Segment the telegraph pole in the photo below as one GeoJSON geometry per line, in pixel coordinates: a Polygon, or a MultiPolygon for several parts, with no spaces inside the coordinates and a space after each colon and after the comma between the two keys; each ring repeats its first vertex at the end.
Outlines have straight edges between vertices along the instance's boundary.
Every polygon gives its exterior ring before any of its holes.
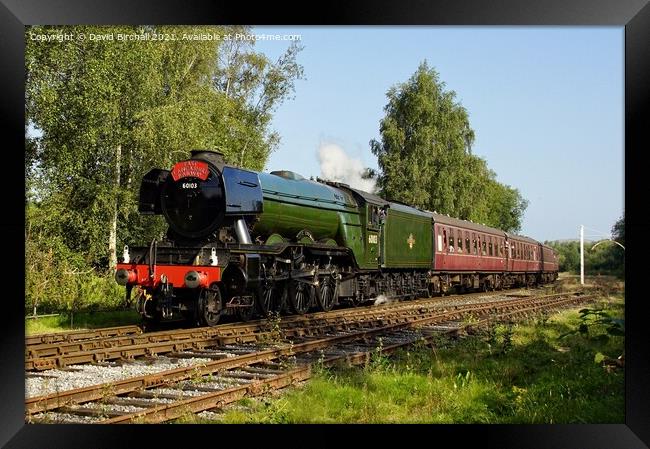
{"type": "Polygon", "coordinates": [[[580,281],[581,285],[584,285],[584,225],[581,225],[580,228],[580,281]]]}

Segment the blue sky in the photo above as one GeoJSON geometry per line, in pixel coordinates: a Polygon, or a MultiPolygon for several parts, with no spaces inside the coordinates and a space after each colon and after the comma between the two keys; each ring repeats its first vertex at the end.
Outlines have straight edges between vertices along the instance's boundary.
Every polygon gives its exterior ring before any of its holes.
{"type": "MultiPolygon", "coordinates": [[[[285,102],[276,111],[272,127],[281,134],[281,143],[267,163],[266,170],[288,169],[309,177],[321,174],[317,150],[323,145],[336,144],[365,166],[377,168],[377,162],[369,147],[369,140],[379,137],[379,123],[384,114],[387,90],[394,84],[406,81],[425,58],[438,72],[447,89],[456,91],[458,101],[467,109],[476,137],[473,152],[486,160],[500,182],[516,187],[529,202],[521,233],[540,240],[577,238],[580,223],[590,228],[586,235],[598,238],[596,231],[607,233],[622,214],[624,203],[624,27],[423,27],[254,27],[253,33],[300,34],[304,49],[297,58],[304,67],[306,79],[296,82],[295,99],[285,102]]],[[[257,41],[256,49],[276,58],[287,48],[288,41],[257,41]]]]}

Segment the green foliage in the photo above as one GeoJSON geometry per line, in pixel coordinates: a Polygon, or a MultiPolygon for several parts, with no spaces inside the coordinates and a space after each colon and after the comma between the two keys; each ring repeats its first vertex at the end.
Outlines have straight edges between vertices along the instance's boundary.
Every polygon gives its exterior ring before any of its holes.
{"type": "MultiPolygon", "coordinates": [[[[622,277],[624,274],[624,249],[614,243],[604,240],[597,242],[585,242],[584,250],[585,262],[585,273],[590,274],[612,274],[622,277]]],[[[574,273],[580,273],[580,245],[579,241],[568,241],[560,242],[544,242],[553,248],[558,256],[559,270],[574,273]]],[[[614,240],[624,245],[625,238],[624,225],[624,215],[612,226],[612,235],[614,240]]]]}
{"type": "Polygon", "coordinates": [[[494,172],[488,168],[485,160],[471,154],[471,146],[474,140],[474,132],[470,127],[468,113],[455,99],[455,92],[445,90],[445,83],[440,81],[438,73],[424,62],[407,82],[392,87],[387,93],[388,103],[385,107],[386,114],[380,124],[381,141],[374,140],[370,142],[372,152],[376,155],[381,172],[378,177],[378,184],[383,195],[389,199],[395,199],[425,209],[497,227],[512,232],[519,230],[527,202],[521,196],[517,189],[498,183],[494,172]]]}
{"type": "Polygon", "coordinates": [[[559,271],[564,272],[579,273],[580,267],[580,245],[578,241],[558,242],[547,242],[545,244],[553,248],[558,258],[559,271]]]}
{"type": "Polygon", "coordinates": [[[561,335],[559,338],[566,338],[567,336],[579,334],[585,337],[605,343],[609,341],[610,337],[621,336],[625,336],[625,320],[622,318],[611,317],[611,313],[606,311],[601,308],[589,309],[591,308],[580,309],[580,323],[577,328],[561,335]],[[605,333],[601,333],[604,329],[605,333]]]}

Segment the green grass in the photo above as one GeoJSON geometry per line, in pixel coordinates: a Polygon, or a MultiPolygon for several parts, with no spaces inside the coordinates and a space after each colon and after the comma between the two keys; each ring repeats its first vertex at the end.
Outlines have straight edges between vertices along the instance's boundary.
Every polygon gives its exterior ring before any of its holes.
{"type": "MultiPolygon", "coordinates": [[[[346,367],[321,370],[303,388],[294,388],[277,398],[246,399],[227,409],[219,422],[230,423],[624,423],[624,369],[608,370],[594,360],[596,354],[601,353],[614,359],[624,352],[623,337],[611,337],[607,343],[579,335],[557,338],[580,325],[578,308],[548,317],[542,315],[511,327],[500,325],[489,330],[454,341],[443,339],[437,342],[434,349],[425,346],[402,351],[389,358],[385,356],[375,357],[366,367],[346,367]]],[[[623,298],[619,295],[603,305],[614,315],[623,317],[623,298]]],[[[605,332],[603,326],[590,329],[590,338],[605,332]]]]}
{"type": "Polygon", "coordinates": [[[71,319],[69,314],[62,314],[58,316],[33,319],[25,319],[25,323],[26,335],[60,332],[79,329],[88,329],[139,324],[141,319],[138,313],[133,310],[127,310],[123,311],[111,311],[79,312],[74,314],[71,327],[71,319]]]}

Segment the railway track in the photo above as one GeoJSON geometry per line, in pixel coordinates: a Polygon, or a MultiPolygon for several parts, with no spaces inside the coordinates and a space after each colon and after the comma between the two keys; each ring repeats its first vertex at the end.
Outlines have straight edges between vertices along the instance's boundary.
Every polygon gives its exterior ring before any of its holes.
{"type": "Polygon", "coordinates": [[[383,352],[389,352],[417,341],[427,340],[443,332],[456,332],[467,325],[461,321],[470,314],[477,320],[470,326],[480,326],[495,320],[510,320],[546,309],[553,309],[572,305],[594,298],[589,295],[578,295],[566,293],[532,298],[521,298],[477,304],[438,308],[432,307],[423,313],[403,314],[401,318],[393,320],[377,317],[358,321],[366,324],[329,328],[321,326],[318,335],[297,336],[292,344],[280,344],[265,348],[258,345],[227,345],[217,348],[193,350],[195,352],[177,352],[175,356],[194,357],[207,357],[208,361],[199,365],[179,368],[26,399],[27,422],[93,422],[110,423],[133,422],[161,422],[177,418],[186,413],[196,413],[220,407],[247,395],[253,395],[309,378],[313,362],[329,365],[345,361],[349,363],[362,363],[379,345],[383,352]],[[294,360],[287,365],[287,360],[294,360]]]}
{"type": "Polygon", "coordinates": [[[112,327],[91,330],[82,330],[66,332],[41,334],[26,336],[25,342],[27,348],[66,342],[68,343],[75,342],[80,342],[97,339],[110,337],[132,335],[136,335],[142,333],[142,327],[135,325],[112,327]]]}
{"type": "MultiPolygon", "coordinates": [[[[145,333],[140,325],[121,326],[93,329],[31,335],[26,337],[25,341],[27,351],[39,351],[59,344],[72,343],[80,345],[85,344],[92,344],[91,342],[113,337],[136,336],[145,333]]],[[[463,303],[470,299],[496,295],[517,296],[523,294],[529,294],[531,290],[521,288],[496,292],[479,292],[464,294],[455,294],[427,299],[451,304],[458,302],[463,303]]],[[[382,307],[403,303],[403,301],[398,302],[391,301],[384,305],[371,305],[352,308],[339,308],[326,313],[333,314],[348,310],[363,310],[367,308],[382,307]]],[[[542,285],[536,288],[547,290],[553,286],[542,285]]],[[[240,323],[222,324],[217,327],[234,326],[240,323]]],[[[307,314],[306,316],[316,315],[321,312],[307,314]]],[[[287,316],[282,319],[288,319],[292,316],[287,316]]],[[[254,320],[247,323],[254,323],[254,320]]]]}
{"type": "Polygon", "coordinates": [[[489,301],[507,303],[518,297],[529,297],[520,293],[495,293],[491,294],[477,293],[456,297],[423,299],[355,309],[341,309],[334,311],[282,317],[274,321],[258,320],[245,323],[229,324],[212,327],[145,333],[117,334],[110,337],[111,328],[97,331],[110,335],[105,338],[97,337],[70,341],[70,339],[55,343],[46,343],[27,345],[25,367],[26,371],[60,368],[75,364],[103,362],[113,360],[156,355],[190,349],[203,349],[210,346],[219,346],[230,344],[252,343],[271,339],[278,333],[287,338],[318,334],[324,330],[344,327],[354,323],[359,325],[371,323],[378,318],[393,319],[409,314],[419,314],[446,307],[469,307],[476,301],[483,303],[489,301]]]}

